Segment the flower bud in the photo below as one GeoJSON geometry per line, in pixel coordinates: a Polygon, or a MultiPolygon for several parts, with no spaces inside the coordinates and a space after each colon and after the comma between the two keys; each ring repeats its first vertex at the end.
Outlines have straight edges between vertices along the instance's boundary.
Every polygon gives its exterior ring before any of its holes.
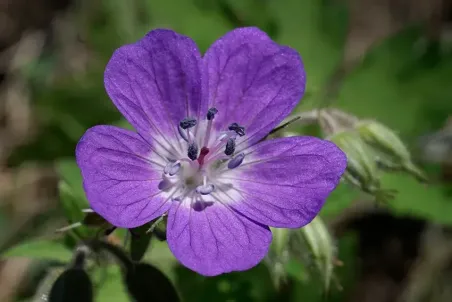
{"type": "Polygon", "coordinates": [[[427,179],[423,172],[413,164],[410,153],[396,133],[389,128],[378,122],[366,120],[368,121],[362,121],[357,124],[356,129],[362,138],[370,147],[380,166],[387,169],[398,170],[402,170],[414,176],[420,181],[426,182],[427,179]]]}
{"type": "Polygon", "coordinates": [[[273,238],[271,246],[272,251],[277,255],[281,256],[282,255],[284,251],[288,250],[289,246],[289,242],[290,230],[285,228],[271,228],[272,232],[273,238]]]}
{"type": "Polygon", "coordinates": [[[273,236],[272,244],[271,244],[269,252],[266,257],[265,262],[268,267],[275,285],[278,288],[287,280],[288,274],[285,268],[290,258],[289,249],[289,242],[292,230],[287,229],[283,228],[271,228],[273,236]]]}
{"type": "Polygon", "coordinates": [[[377,166],[371,155],[371,152],[367,146],[357,133],[350,131],[344,131],[335,134],[329,137],[329,140],[335,143],[347,156],[347,170],[344,176],[345,179],[354,185],[365,191],[372,191],[372,188],[379,186],[377,166]]]}
{"type": "Polygon", "coordinates": [[[307,225],[299,230],[303,237],[313,257],[315,266],[320,274],[325,290],[328,291],[333,277],[334,260],[336,249],[332,237],[320,216],[317,216],[307,225]]]}

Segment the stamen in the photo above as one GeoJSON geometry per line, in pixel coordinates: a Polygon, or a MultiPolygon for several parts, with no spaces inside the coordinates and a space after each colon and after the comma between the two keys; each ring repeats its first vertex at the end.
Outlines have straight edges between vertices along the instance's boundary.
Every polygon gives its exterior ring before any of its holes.
{"type": "Polygon", "coordinates": [[[236,123],[231,123],[233,124],[229,125],[228,129],[234,131],[240,136],[244,136],[245,134],[245,128],[236,123]]]}
{"type": "Polygon", "coordinates": [[[191,117],[186,117],[188,118],[184,118],[180,123],[180,127],[185,130],[188,129],[192,128],[192,127],[196,126],[197,122],[197,120],[196,119],[191,117]]]}
{"type": "Polygon", "coordinates": [[[188,149],[187,156],[193,161],[197,159],[198,155],[198,147],[196,143],[194,142],[189,144],[188,149]]]}
{"type": "Polygon", "coordinates": [[[228,162],[228,168],[231,169],[238,168],[236,167],[240,166],[244,159],[245,155],[244,153],[240,153],[228,162]]]}
{"type": "Polygon", "coordinates": [[[182,129],[182,128],[179,124],[178,129],[179,135],[186,141],[188,142],[189,140],[189,135],[190,135],[188,131],[184,131],[184,129],[182,129]]]}
{"type": "MultiPolygon", "coordinates": [[[[227,145],[227,142],[230,138],[235,139],[236,139],[237,135],[238,134],[233,131],[229,131],[222,133],[217,140],[218,141],[216,145],[212,148],[211,148],[210,152],[211,156],[215,156],[219,150],[225,146],[225,142],[227,145]]],[[[212,160],[211,158],[208,160],[212,160]]]]}
{"type": "Polygon", "coordinates": [[[165,166],[164,171],[164,173],[169,175],[172,176],[178,173],[179,169],[180,171],[181,164],[178,162],[172,163],[174,162],[170,162],[165,166]]]}
{"type": "Polygon", "coordinates": [[[216,113],[217,115],[218,111],[215,107],[213,107],[209,109],[207,113],[207,120],[209,120],[209,121],[213,119],[214,119],[216,113]]]}
{"type": "Polygon", "coordinates": [[[207,127],[203,146],[207,146],[208,143],[210,138],[212,126],[212,121],[214,118],[216,113],[218,113],[218,110],[214,107],[213,107],[209,109],[207,113],[207,118],[208,122],[207,123],[207,127]]]}
{"type": "Polygon", "coordinates": [[[236,144],[235,143],[235,139],[231,138],[229,138],[227,142],[226,147],[224,153],[229,156],[233,154],[234,153],[236,144]]]}
{"type": "Polygon", "coordinates": [[[213,192],[215,188],[216,187],[212,184],[209,184],[205,185],[201,185],[196,188],[196,192],[202,195],[207,195],[213,192]]]}

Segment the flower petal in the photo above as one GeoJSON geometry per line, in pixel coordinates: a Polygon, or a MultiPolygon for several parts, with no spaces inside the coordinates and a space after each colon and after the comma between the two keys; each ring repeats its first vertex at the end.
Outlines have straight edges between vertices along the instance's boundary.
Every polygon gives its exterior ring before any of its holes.
{"type": "Polygon", "coordinates": [[[118,227],[130,228],[142,225],[161,215],[168,210],[170,204],[167,200],[167,196],[158,189],[158,185],[162,178],[162,164],[150,158],[151,146],[134,132],[111,126],[95,126],[87,131],[78,143],[76,151],[77,164],[81,170],[86,194],[92,208],[112,224],[118,227]]]}
{"type": "Polygon", "coordinates": [[[306,76],[301,59],[297,52],[289,47],[281,46],[272,41],[265,33],[256,28],[241,28],[231,31],[212,45],[203,59],[203,71],[204,77],[209,80],[203,83],[204,102],[208,102],[209,107],[216,107],[219,111],[215,119],[215,127],[219,130],[224,130],[230,123],[235,122],[245,127],[247,135],[243,138],[251,145],[265,136],[291,112],[301,98],[305,90],[306,76]]]}
{"type": "Polygon", "coordinates": [[[182,203],[174,202],[169,212],[167,227],[167,239],[169,247],[178,260],[185,266],[203,275],[212,276],[233,271],[241,271],[249,269],[258,264],[267,253],[272,237],[271,232],[268,227],[258,224],[224,205],[216,201],[210,201],[204,202],[198,201],[190,204],[190,200],[185,199],[182,203]]]}
{"type": "Polygon", "coordinates": [[[332,142],[313,137],[289,137],[261,142],[249,149],[242,165],[236,169],[227,171],[220,177],[219,181],[225,184],[233,182],[235,191],[222,193],[221,198],[228,201],[231,207],[256,221],[269,226],[296,228],[306,225],[318,214],[327,197],[338,184],[347,164],[346,155],[332,142]]]}
{"type": "MultiPolygon", "coordinates": [[[[147,139],[149,135],[160,138],[169,134],[178,136],[177,127],[180,121],[187,116],[199,116],[201,101],[201,78],[200,71],[201,57],[196,44],[189,38],[169,30],[159,29],[150,32],[137,43],[123,46],[115,51],[106,68],[104,77],[105,89],[118,109],[143,137],[147,139]]],[[[163,140],[161,144],[167,144],[163,140]]]]}

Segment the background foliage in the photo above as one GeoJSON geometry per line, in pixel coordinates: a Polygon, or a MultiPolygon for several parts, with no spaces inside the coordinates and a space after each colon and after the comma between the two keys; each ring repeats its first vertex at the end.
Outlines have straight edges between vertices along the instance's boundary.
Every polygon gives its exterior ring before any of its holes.
{"type": "MultiPolygon", "coordinates": [[[[25,270],[39,276],[24,285],[14,287],[17,299],[24,301],[37,301],[33,293],[39,283],[42,288],[47,272],[57,276],[62,267],[52,266],[50,262],[70,263],[76,240],[93,234],[94,229],[83,227],[64,235],[55,234],[53,230],[84,219],[80,209],[89,207],[82,188],[80,174],[74,160],[74,147],[86,129],[97,124],[115,124],[127,126],[108,99],[103,87],[103,70],[114,49],[123,44],[135,41],[153,28],[167,27],[193,38],[202,51],[223,34],[236,27],[253,25],[265,30],[274,40],[297,49],[302,56],[308,75],[306,95],[294,114],[327,105],[341,109],[360,118],[375,119],[394,129],[409,147],[414,157],[428,173],[431,183],[427,185],[419,183],[408,176],[388,172],[382,176],[383,187],[398,190],[398,196],[377,210],[373,202],[369,207],[369,196],[346,184],[341,184],[328,200],[321,214],[334,236],[335,253],[344,265],[336,268],[331,290],[325,295],[320,274],[312,272],[313,261],[307,249],[285,267],[289,280],[275,287],[275,275],[264,263],[249,271],[210,278],[204,278],[180,266],[170,253],[165,243],[154,238],[143,260],[155,265],[171,279],[184,301],[334,301],[395,301],[409,292],[415,269],[414,263],[422,248],[421,235],[433,225],[445,230],[452,225],[452,186],[442,179],[445,158],[430,158],[423,156],[426,143],[420,137],[436,132],[441,128],[452,111],[452,90],[450,84],[452,69],[452,54],[449,41],[443,37],[443,27],[438,26],[439,35],[429,36],[430,16],[425,8],[425,15],[406,15],[406,11],[423,11],[416,6],[427,1],[401,1],[398,8],[384,1],[362,1],[371,6],[378,2],[380,10],[366,9],[357,4],[337,0],[135,0],[131,1],[113,0],[86,1],[80,0],[58,10],[51,8],[51,22],[32,26],[3,48],[5,60],[1,88],[5,93],[4,100],[17,107],[19,103],[9,99],[16,94],[27,102],[29,120],[26,138],[2,156],[5,184],[12,183],[1,187],[0,225],[2,229],[0,240],[0,251],[5,262],[20,256],[28,260],[25,270]],[[394,258],[407,263],[399,279],[386,272],[386,276],[369,277],[367,248],[377,255],[373,258],[381,267],[390,266],[394,258]],[[379,283],[387,291],[395,290],[394,296],[374,300],[369,296],[379,283]],[[383,248],[392,249],[387,236],[396,238],[403,247],[403,258],[392,250],[387,255],[383,248]],[[356,221],[354,213],[359,212],[373,221],[356,221]],[[363,236],[375,240],[374,245],[363,240],[363,236]],[[31,182],[36,184],[19,194],[31,182]],[[35,188],[47,188],[44,194],[35,188]]],[[[128,301],[118,268],[110,265],[96,267],[95,289],[97,301],[128,301]]],[[[319,127],[292,125],[288,131],[320,136],[319,127]]],[[[109,240],[120,245],[126,231],[118,229],[109,240]]],[[[451,259],[440,263],[442,273],[452,263],[451,259]]],[[[10,272],[19,272],[16,265],[10,272]]],[[[447,147],[447,140],[440,142],[447,147]]]]}

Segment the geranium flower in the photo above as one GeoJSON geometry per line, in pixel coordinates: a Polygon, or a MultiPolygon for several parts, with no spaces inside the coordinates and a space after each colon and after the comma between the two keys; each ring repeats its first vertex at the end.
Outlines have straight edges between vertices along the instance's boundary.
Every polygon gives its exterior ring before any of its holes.
{"type": "Polygon", "coordinates": [[[292,111],[304,93],[306,77],[300,56],[291,48],[276,44],[263,32],[256,28],[239,28],[228,33],[213,44],[203,57],[192,39],[169,30],[159,29],[150,32],[135,44],[125,45],[115,51],[105,70],[105,88],[116,107],[137,131],[135,132],[111,126],[96,126],[86,131],[77,147],[76,156],[84,181],[84,188],[92,208],[116,227],[131,228],[139,226],[167,213],[167,240],[170,250],[183,265],[203,275],[217,275],[225,272],[246,270],[258,264],[267,253],[272,237],[269,227],[299,228],[307,224],[317,215],[329,194],[337,185],[346,167],[346,158],[343,152],[331,142],[312,137],[291,137],[260,141],[292,111]]]}

